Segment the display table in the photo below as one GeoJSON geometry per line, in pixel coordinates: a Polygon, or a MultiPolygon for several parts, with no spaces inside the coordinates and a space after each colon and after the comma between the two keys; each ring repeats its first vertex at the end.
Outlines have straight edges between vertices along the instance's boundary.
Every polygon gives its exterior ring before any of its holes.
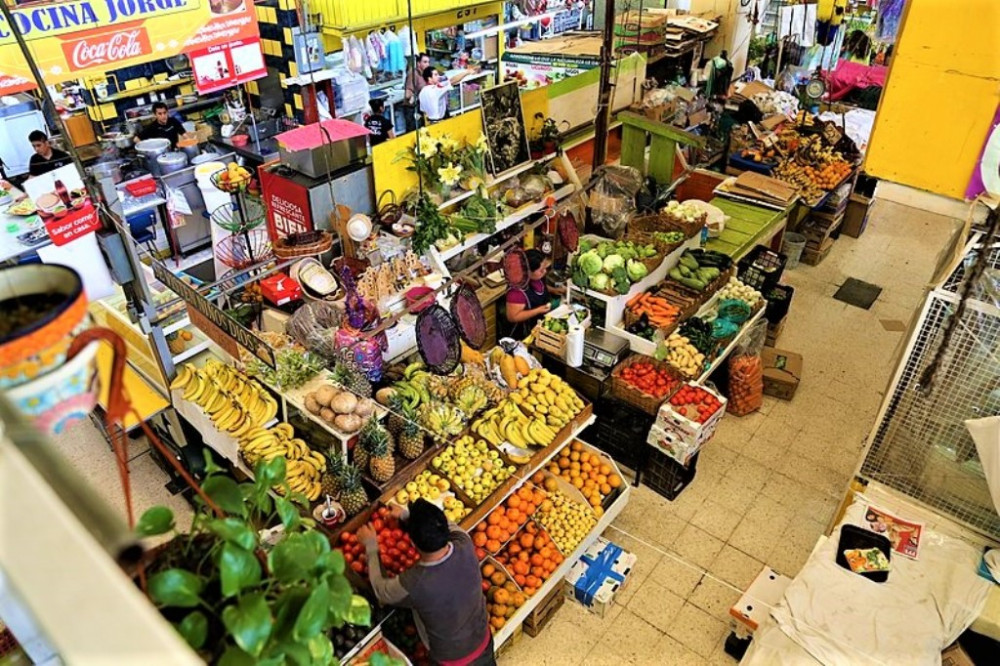
{"type": "Polygon", "coordinates": [[[759,244],[770,245],[771,240],[781,236],[787,224],[788,216],[794,205],[783,210],[776,210],[737,201],[716,195],[709,203],[723,211],[728,217],[725,223],[725,229],[719,237],[709,239],[705,248],[727,254],[737,261],[759,244]]]}

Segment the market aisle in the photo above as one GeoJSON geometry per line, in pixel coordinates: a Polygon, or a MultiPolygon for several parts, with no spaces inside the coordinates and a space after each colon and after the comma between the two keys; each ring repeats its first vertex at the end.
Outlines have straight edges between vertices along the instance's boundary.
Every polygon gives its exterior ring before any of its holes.
{"type": "Polygon", "coordinates": [[[804,355],[804,378],[793,401],[786,402],[766,397],[762,410],[744,418],[724,417],[717,434],[700,456],[696,478],[673,503],[642,486],[636,490],[621,516],[605,536],[639,557],[632,579],[603,619],[567,602],[537,638],[524,637],[499,658],[500,664],[735,664],[721,647],[729,629],[728,610],[765,564],[794,577],[828,523],[859,460],[860,450],[876,415],[902,334],[894,323],[907,325],[936,263],[936,259],[958,222],[894,203],[881,201],[875,203],[867,231],[858,239],[842,237],[820,267],[801,266],[785,273],[785,282],[796,288],[789,316],[777,346],[804,355]],[[877,284],[884,290],[868,312],[831,298],[848,276],[877,284]]]}

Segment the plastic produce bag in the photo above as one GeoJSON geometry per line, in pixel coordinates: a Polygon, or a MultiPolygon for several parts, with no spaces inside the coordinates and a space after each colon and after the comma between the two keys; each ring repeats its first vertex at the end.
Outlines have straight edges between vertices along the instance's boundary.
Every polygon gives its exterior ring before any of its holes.
{"type": "Polygon", "coordinates": [[[760,355],[766,341],[767,322],[762,318],[746,332],[733,351],[728,361],[729,375],[729,400],[727,411],[737,416],[743,416],[751,413],[762,407],[763,391],[763,363],[760,355]]]}
{"type": "Polygon", "coordinates": [[[597,230],[601,235],[613,240],[619,239],[625,232],[627,224],[636,211],[635,196],[643,185],[642,174],[634,167],[604,166],[595,171],[596,184],[590,193],[591,218],[597,230]]]}
{"type": "Polygon", "coordinates": [[[339,328],[343,319],[343,310],[334,303],[321,301],[315,301],[307,303],[298,309],[289,320],[286,326],[286,332],[307,349],[329,360],[336,359],[337,352],[334,336],[335,331],[339,328]]]}

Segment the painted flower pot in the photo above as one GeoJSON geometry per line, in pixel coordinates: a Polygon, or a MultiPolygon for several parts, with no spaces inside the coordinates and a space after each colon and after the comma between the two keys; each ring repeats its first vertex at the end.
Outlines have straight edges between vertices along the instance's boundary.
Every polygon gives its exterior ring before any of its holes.
{"type": "Polygon", "coordinates": [[[21,302],[31,306],[33,299],[53,297],[46,305],[46,310],[28,324],[0,333],[0,390],[9,389],[43,376],[65,362],[68,349],[74,337],[87,326],[87,300],[80,277],[72,268],[56,265],[29,264],[0,269],[0,317],[8,316],[21,302]]]}
{"type": "Polygon", "coordinates": [[[96,357],[100,341],[93,341],[54,370],[31,381],[23,383],[6,391],[6,397],[28,418],[32,420],[40,431],[47,434],[60,434],[71,423],[87,418],[96,405],[98,390],[96,357]]]}

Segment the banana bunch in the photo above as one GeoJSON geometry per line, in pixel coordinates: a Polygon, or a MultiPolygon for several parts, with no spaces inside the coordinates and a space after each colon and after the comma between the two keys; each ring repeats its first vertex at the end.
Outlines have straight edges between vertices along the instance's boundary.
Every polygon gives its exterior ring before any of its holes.
{"type": "Polygon", "coordinates": [[[472,431],[496,446],[505,441],[517,447],[523,448],[531,446],[543,447],[553,443],[558,432],[583,409],[584,403],[568,384],[543,369],[533,369],[518,381],[517,389],[496,407],[483,413],[482,417],[472,424],[472,431]]]}
{"type": "Polygon", "coordinates": [[[207,362],[203,368],[196,368],[190,364],[181,365],[169,388],[183,391],[183,398],[200,406],[209,416],[218,430],[240,438],[253,428],[261,427],[275,418],[279,405],[270,393],[244,374],[228,365],[213,359],[207,362]]]}
{"type": "MultiPolygon", "coordinates": [[[[320,452],[312,450],[304,440],[295,437],[294,429],[290,424],[282,422],[269,429],[258,427],[251,429],[239,439],[239,446],[242,457],[252,467],[262,460],[268,461],[280,456],[286,459],[286,480],[291,491],[301,493],[311,501],[317,501],[322,492],[321,476],[326,470],[326,458],[320,452]]],[[[280,493],[284,493],[284,487],[275,486],[275,490],[280,493]]]]}
{"type": "Polygon", "coordinates": [[[418,422],[424,427],[436,434],[448,439],[461,433],[465,427],[466,415],[457,407],[448,403],[438,402],[434,404],[427,403],[421,404],[418,410],[418,422]]]}
{"type": "Polygon", "coordinates": [[[394,387],[405,403],[410,409],[415,409],[420,405],[432,402],[428,382],[431,374],[425,370],[423,362],[418,361],[408,365],[403,372],[403,379],[395,383],[394,387]]]}

